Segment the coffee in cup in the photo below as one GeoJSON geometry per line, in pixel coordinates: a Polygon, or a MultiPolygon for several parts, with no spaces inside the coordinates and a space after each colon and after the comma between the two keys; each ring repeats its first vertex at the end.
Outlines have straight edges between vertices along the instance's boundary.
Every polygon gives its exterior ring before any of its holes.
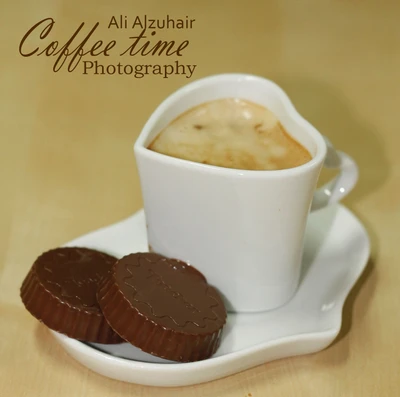
{"type": "Polygon", "coordinates": [[[148,243],[154,252],[189,263],[201,271],[211,285],[215,286],[223,296],[228,311],[250,312],[274,309],[286,303],[293,295],[299,285],[304,237],[309,211],[322,208],[337,202],[351,191],[358,178],[357,165],[347,154],[336,150],[319,132],[298,113],[283,90],[270,80],[255,76],[242,74],[224,74],[204,78],[179,89],[160,104],[146,123],[134,146],[143,196],[148,243]],[[327,184],[316,190],[319,173],[324,164],[340,169],[338,176],[327,184]],[[252,159],[243,162],[228,158],[228,151],[242,153],[242,148],[249,148],[252,159]],[[251,169],[269,169],[271,165],[281,170],[263,172],[251,169]],[[259,143],[264,139],[265,149],[259,152],[259,143]],[[204,166],[202,162],[215,163],[220,166],[204,166]],[[176,158],[178,154],[187,160],[176,158]]]}
{"type": "Polygon", "coordinates": [[[150,144],[148,148],[159,153],[195,162],[229,168],[249,170],[271,170],[288,169],[302,165],[310,161],[312,157],[306,148],[289,135],[274,113],[265,107],[246,100],[235,98],[224,98],[207,102],[191,108],[176,118],[163,129],[150,144]]]}

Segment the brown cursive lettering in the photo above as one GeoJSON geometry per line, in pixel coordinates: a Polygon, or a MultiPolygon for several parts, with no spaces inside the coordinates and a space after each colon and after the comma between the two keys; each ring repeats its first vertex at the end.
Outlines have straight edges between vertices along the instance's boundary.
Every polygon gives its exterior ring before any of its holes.
{"type": "MultiPolygon", "coordinates": [[[[159,41],[152,47],[147,51],[147,49],[151,43],[148,39],[140,48],[136,48],[137,46],[142,40],[148,38],[144,34],[147,29],[143,29],[139,35],[137,36],[130,37],[130,39],[134,39],[133,43],[123,52],[120,54],[121,56],[127,54],[130,56],[133,56],[139,54],[142,56],[153,55],[161,56],[164,52],[166,56],[176,55],[178,56],[182,56],[181,50],[182,52],[189,44],[188,40],[183,41],[176,49],[175,46],[176,44],[174,40],[168,42],[166,41],[159,41]]],[[[154,36],[156,33],[156,31],[152,31],[151,35],[154,36]]]]}
{"type": "Polygon", "coordinates": [[[45,18],[37,23],[31,28],[28,31],[23,37],[19,46],[19,51],[22,56],[27,57],[31,56],[36,53],[39,49],[40,48],[37,48],[31,52],[29,53],[24,53],[23,51],[23,47],[26,40],[34,30],[38,27],[43,23],[47,21],[51,21],[50,22],[43,30],[40,35],[40,39],[44,39],[48,35],[52,28],[55,21],[51,18],[45,18]]]}
{"type": "Polygon", "coordinates": [[[77,46],[72,50],[72,46],[76,38],[86,24],[82,22],[80,25],[67,42],[59,48],[59,41],[53,41],[42,49],[42,50],[38,47],[28,53],[24,48],[28,38],[43,24],[48,22],[39,35],[40,40],[46,39],[56,22],[51,18],[45,18],[34,25],[23,37],[19,47],[19,51],[22,56],[28,57],[33,55],[58,56],[53,66],[53,71],[58,72],[63,66],[68,59],[69,61],[67,69],[70,73],[77,67],[83,57],[88,54],[95,57],[100,55],[109,56],[109,52],[116,44],[115,40],[110,41],[104,47],[104,42],[101,40],[96,41],[89,49],[85,51],[85,46],[96,30],[99,25],[98,21],[89,32],[77,46]]]}

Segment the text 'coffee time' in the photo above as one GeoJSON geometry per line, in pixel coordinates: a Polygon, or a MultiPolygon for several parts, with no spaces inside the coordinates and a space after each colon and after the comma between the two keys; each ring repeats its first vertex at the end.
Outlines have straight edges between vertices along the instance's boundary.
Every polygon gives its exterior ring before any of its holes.
{"type": "Polygon", "coordinates": [[[107,25],[107,29],[126,29],[130,28],[137,32],[121,40],[100,40],[101,30],[100,21],[87,28],[85,22],[81,23],[73,32],[69,39],[61,41],[53,39],[56,33],[56,21],[52,18],[46,18],[33,25],[25,34],[20,42],[19,49],[20,54],[25,57],[38,56],[52,57],[54,60],[53,71],[58,72],[63,68],[70,72],[80,69],[83,74],[104,75],[131,75],[136,78],[141,78],[147,75],[157,75],[167,78],[171,75],[184,75],[187,79],[192,76],[197,66],[185,64],[179,61],[190,44],[189,40],[162,40],[157,38],[158,30],[177,29],[192,29],[195,20],[187,17],[183,19],[174,19],[167,15],[166,19],[151,19],[146,16],[134,18],[132,23],[128,24],[128,16],[122,16],[117,17],[113,16],[107,25]],[[148,62],[133,64],[119,61],[105,64],[100,60],[110,56],[125,59],[133,57],[138,58],[144,58],[148,62]],[[161,61],[154,63],[149,59],[161,60],[161,57],[175,58],[175,61],[166,64],[161,61]]]}

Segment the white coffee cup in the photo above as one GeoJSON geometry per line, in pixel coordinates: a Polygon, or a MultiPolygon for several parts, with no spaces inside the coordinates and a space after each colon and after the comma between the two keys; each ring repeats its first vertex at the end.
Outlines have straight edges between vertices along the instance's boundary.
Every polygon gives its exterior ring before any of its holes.
{"type": "Polygon", "coordinates": [[[352,189],[358,178],[357,166],[350,157],[341,152],[336,152],[331,145],[313,126],[300,116],[282,89],[270,80],[246,74],[223,74],[200,79],[181,88],[164,100],[147,121],[134,146],[143,196],[149,246],[155,252],[190,263],[203,273],[211,284],[218,288],[226,300],[228,310],[246,312],[261,311],[279,307],[290,299],[298,287],[306,222],[310,210],[318,209],[338,201],[352,189]],[[242,98],[265,106],[275,113],[287,131],[311,152],[312,160],[295,168],[270,171],[238,170],[197,163],[172,157],[152,151],[146,148],[163,127],[189,108],[208,101],[228,97],[242,98]],[[340,169],[340,175],[325,186],[315,191],[320,171],[324,163],[327,167],[340,169]]]}

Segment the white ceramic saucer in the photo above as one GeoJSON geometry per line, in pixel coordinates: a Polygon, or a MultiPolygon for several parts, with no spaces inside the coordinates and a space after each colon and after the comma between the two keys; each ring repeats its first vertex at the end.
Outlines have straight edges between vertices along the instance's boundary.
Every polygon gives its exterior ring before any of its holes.
{"type": "MultiPolygon", "coordinates": [[[[146,385],[161,386],[184,386],[209,381],[233,374],[257,365],[280,358],[315,352],[324,349],[335,339],[340,329],[343,304],[349,292],[366,266],[370,250],[369,240],[366,231],[358,219],[343,206],[333,206],[310,215],[306,234],[302,278],[298,291],[289,303],[276,310],[254,314],[230,314],[220,348],[212,358],[199,362],[179,364],[160,359],[144,353],[128,344],[112,345],[85,344],[55,332],[52,333],[70,355],[87,367],[105,376],[119,380],[146,385]]],[[[73,246],[85,246],[105,251],[118,257],[135,251],[147,251],[145,220],[143,210],[121,222],[93,232],[72,241],[66,245],[73,246]]]]}

